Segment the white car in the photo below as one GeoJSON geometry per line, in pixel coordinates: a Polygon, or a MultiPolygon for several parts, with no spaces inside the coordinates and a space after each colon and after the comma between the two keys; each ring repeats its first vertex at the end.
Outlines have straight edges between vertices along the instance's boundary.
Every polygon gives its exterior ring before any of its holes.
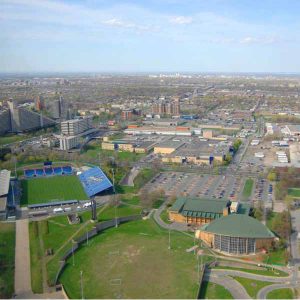
{"type": "Polygon", "coordinates": [[[65,211],[61,208],[54,208],[53,211],[53,213],[60,213],[65,211]]]}

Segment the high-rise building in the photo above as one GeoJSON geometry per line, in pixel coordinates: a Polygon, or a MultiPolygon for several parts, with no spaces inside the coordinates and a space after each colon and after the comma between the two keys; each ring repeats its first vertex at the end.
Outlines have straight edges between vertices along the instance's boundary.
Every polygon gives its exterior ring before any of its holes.
{"type": "Polygon", "coordinates": [[[82,133],[92,128],[92,116],[89,116],[78,119],[75,119],[62,122],[61,123],[61,133],[64,135],[74,136],[82,133]]]}
{"type": "Polygon", "coordinates": [[[73,148],[76,148],[80,143],[80,138],[77,136],[63,136],[63,135],[59,137],[60,143],[60,150],[69,150],[73,148]]]}
{"type": "Polygon", "coordinates": [[[130,109],[126,109],[125,111],[124,109],[121,113],[121,116],[122,120],[128,120],[132,119],[133,113],[134,112],[130,109]]]}
{"type": "Polygon", "coordinates": [[[174,100],[170,100],[160,99],[153,103],[152,108],[152,112],[153,114],[164,115],[164,114],[169,115],[179,115],[180,113],[180,106],[179,99],[177,98],[174,100]]]}
{"type": "Polygon", "coordinates": [[[38,111],[40,111],[44,109],[44,100],[43,96],[40,96],[40,95],[36,97],[34,101],[35,105],[35,109],[38,111]]]}

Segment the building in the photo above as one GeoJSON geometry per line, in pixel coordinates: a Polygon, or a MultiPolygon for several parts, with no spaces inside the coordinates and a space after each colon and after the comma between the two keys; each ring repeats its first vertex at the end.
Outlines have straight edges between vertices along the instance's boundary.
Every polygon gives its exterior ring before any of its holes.
{"type": "Polygon", "coordinates": [[[140,127],[136,125],[130,125],[132,126],[128,126],[128,128],[124,130],[125,133],[129,135],[151,135],[153,134],[162,135],[187,136],[191,136],[193,131],[189,128],[191,127],[181,126],[160,127],[150,126],[140,126],[140,127]]]}
{"type": "Polygon", "coordinates": [[[28,109],[24,106],[18,105],[13,101],[7,101],[9,109],[7,110],[3,110],[0,114],[0,134],[4,134],[8,132],[12,132],[14,133],[35,130],[55,125],[55,121],[47,117],[42,114],[32,111],[28,109]]]}
{"type": "Polygon", "coordinates": [[[237,214],[233,213],[214,220],[211,223],[203,225],[200,229],[196,231],[196,237],[203,241],[214,250],[230,255],[239,255],[254,254],[260,251],[266,251],[271,247],[275,239],[275,235],[264,225],[261,222],[254,218],[244,214],[237,214]]]}
{"type": "Polygon", "coordinates": [[[239,214],[248,215],[250,212],[250,206],[244,203],[234,202],[227,200],[222,200],[191,198],[178,198],[172,206],[168,211],[170,220],[176,222],[196,225],[200,225],[209,223],[216,219],[229,215],[233,212],[239,214]]]}
{"type": "Polygon", "coordinates": [[[80,137],[78,136],[65,136],[61,135],[59,139],[60,145],[60,150],[69,150],[78,147],[80,144],[80,137]]]}
{"type": "Polygon", "coordinates": [[[8,211],[7,206],[9,190],[10,185],[10,181],[11,171],[5,170],[1,170],[0,173],[0,220],[6,220],[7,218],[8,211]]]}
{"type": "Polygon", "coordinates": [[[184,144],[182,141],[166,140],[168,141],[165,141],[155,145],[154,149],[154,153],[157,154],[163,154],[161,155],[169,154],[173,153],[173,152],[184,144]]]}
{"type": "Polygon", "coordinates": [[[121,119],[124,120],[128,120],[132,119],[133,115],[133,111],[130,109],[126,109],[125,111],[124,109],[121,113],[121,119]]]}
{"type": "Polygon", "coordinates": [[[174,126],[178,126],[183,124],[185,122],[182,120],[178,119],[158,118],[147,118],[143,120],[143,124],[148,126],[150,125],[162,127],[167,126],[165,127],[174,126]]]}
{"type": "Polygon", "coordinates": [[[74,136],[82,133],[92,128],[92,116],[88,116],[82,118],[64,121],[65,122],[61,122],[61,132],[63,135],[67,135],[74,136]]]}
{"type": "Polygon", "coordinates": [[[204,164],[210,164],[208,165],[219,163],[223,163],[226,158],[226,156],[229,152],[230,147],[228,143],[216,141],[202,141],[196,138],[189,141],[184,141],[184,145],[181,146],[174,151],[171,152],[163,157],[162,161],[166,163],[186,163],[199,165],[204,164]]]}
{"type": "Polygon", "coordinates": [[[154,148],[155,142],[151,141],[138,141],[140,140],[134,141],[128,141],[124,140],[116,141],[110,141],[106,140],[102,142],[101,146],[103,150],[113,150],[125,152],[147,153],[148,153],[154,148]]]}
{"type": "Polygon", "coordinates": [[[35,110],[40,111],[44,109],[44,100],[43,96],[42,96],[38,95],[40,96],[35,97],[34,102],[35,106],[35,110]]]}
{"type": "Polygon", "coordinates": [[[166,100],[165,98],[161,98],[159,99],[153,103],[152,108],[152,113],[158,115],[179,115],[180,113],[180,103],[178,98],[177,98],[174,100],[166,100]]]}

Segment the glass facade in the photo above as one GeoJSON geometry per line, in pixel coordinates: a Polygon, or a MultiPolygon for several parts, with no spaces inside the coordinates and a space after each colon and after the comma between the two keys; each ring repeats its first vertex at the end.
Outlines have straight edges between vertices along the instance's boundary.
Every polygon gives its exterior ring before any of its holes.
{"type": "Polygon", "coordinates": [[[256,246],[255,239],[253,238],[246,238],[234,237],[226,236],[215,234],[214,237],[214,248],[217,250],[228,253],[233,254],[248,254],[255,253],[256,246]]]}

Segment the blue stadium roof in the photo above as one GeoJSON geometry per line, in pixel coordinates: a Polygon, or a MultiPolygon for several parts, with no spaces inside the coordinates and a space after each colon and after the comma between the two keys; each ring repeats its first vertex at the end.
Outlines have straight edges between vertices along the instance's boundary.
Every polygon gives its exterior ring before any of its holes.
{"type": "Polygon", "coordinates": [[[102,170],[98,167],[94,167],[78,175],[81,182],[86,192],[89,197],[93,196],[113,186],[109,179],[107,177],[102,170]]]}

